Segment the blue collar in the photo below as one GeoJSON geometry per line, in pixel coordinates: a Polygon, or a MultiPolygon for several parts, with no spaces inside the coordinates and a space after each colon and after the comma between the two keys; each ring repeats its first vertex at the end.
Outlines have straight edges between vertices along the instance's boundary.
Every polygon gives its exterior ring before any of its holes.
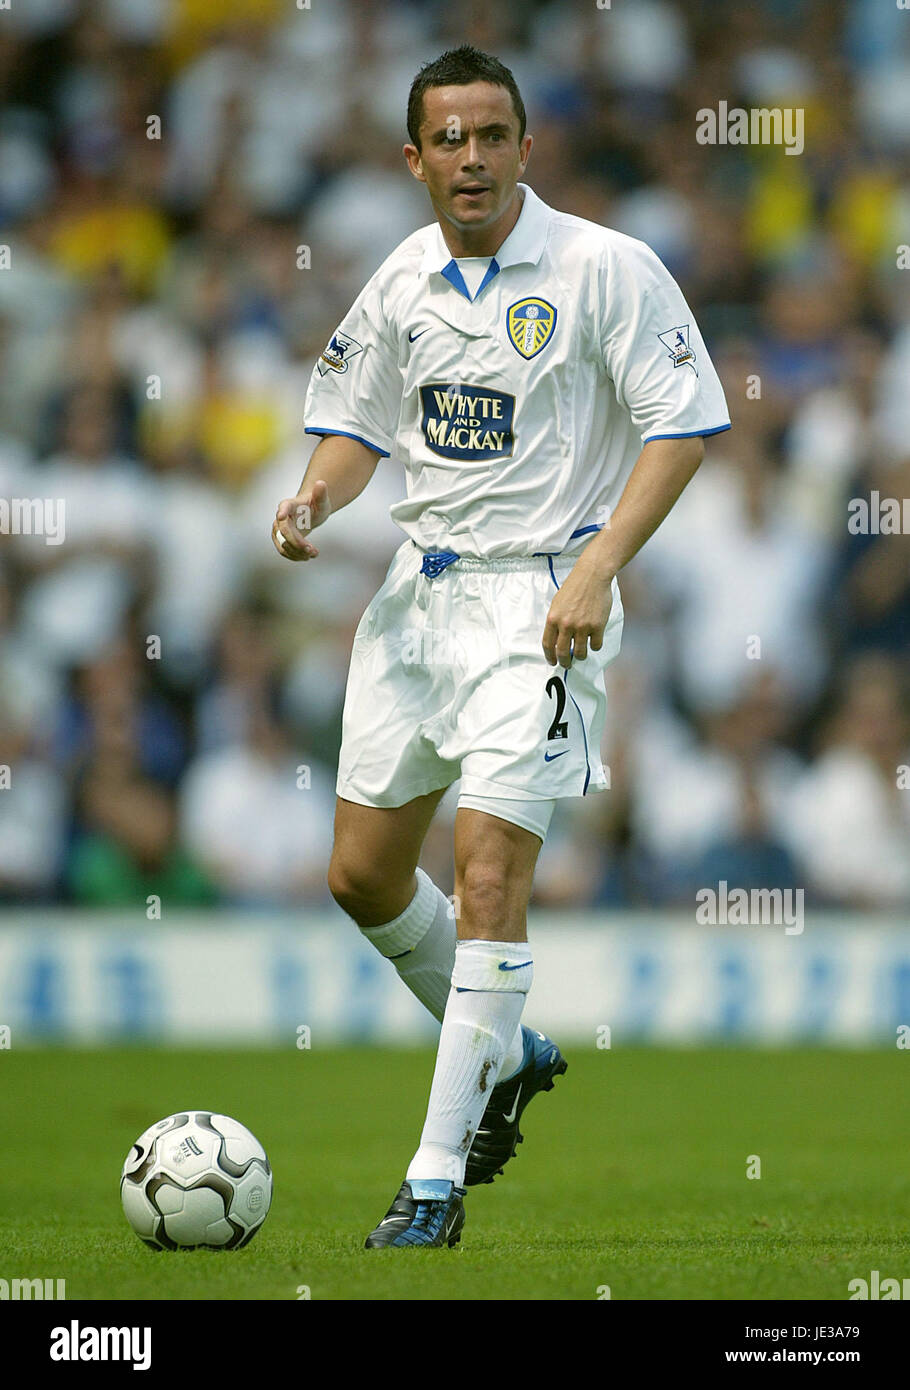
{"type": "MultiPolygon", "coordinates": [[[[522,208],[515,226],[495,253],[495,263],[497,271],[519,263],[538,264],[543,254],[553,213],[551,208],[538,197],[529,186],[519,183],[518,187],[523,196],[522,208]]],[[[438,222],[422,229],[424,248],[419,268],[422,273],[441,272],[459,292],[465,294],[463,278],[456,269],[438,222]],[[454,269],[457,279],[450,272],[454,269]]],[[[490,277],[491,266],[481,290],[490,277]]]]}
{"type": "Polygon", "coordinates": [[[499,272],[500,267],[495,257],[492,257],[484,277],[474,296],[471,295],[455,258],[450,259],[440,272],[454,288],[471,302],[479,296],[490,281],[499,272]]]}

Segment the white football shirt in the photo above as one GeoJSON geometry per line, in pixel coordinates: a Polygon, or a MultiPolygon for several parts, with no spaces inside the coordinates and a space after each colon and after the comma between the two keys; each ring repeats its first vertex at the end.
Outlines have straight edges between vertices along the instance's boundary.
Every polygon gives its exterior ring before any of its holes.
{"type": "Polygon", "coordinates": [[[518,220],[472,294],[435,223],[414,232],[387,258],[359,295],[314,368],[305,404],[305,430],[315,434],[346,434],[404,463],[408,496],[391,508],[391,517],[423,550],[452,550],[463,556],[494,558],[574,549],[573,538],[603,524],[614,511],[644,441],[714,434],[731,427],[723,391],[686,300],[660,260],[643,242],[549,207],[526,185],[518,184],[524,200],[518,220]]]}

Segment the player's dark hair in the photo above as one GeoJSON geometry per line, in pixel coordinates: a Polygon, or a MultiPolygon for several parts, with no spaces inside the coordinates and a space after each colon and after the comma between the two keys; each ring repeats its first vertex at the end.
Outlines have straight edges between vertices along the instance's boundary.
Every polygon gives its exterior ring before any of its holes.
{"type": "Polygon", "coordinates": [[[468,44],[464,44],[443,54],[420,69],[411,86],[407,110],[407,128],[411,142],[420,150],[419,130],[423,119],[423,95],[430,87],[468,85],[475,82],[486,82],[506,88],[510,93],[514,111],[519,121],[519,142],[524,138],[526,127],[526,111],[512,72],[495,57],[479,50],[468,44]]]}

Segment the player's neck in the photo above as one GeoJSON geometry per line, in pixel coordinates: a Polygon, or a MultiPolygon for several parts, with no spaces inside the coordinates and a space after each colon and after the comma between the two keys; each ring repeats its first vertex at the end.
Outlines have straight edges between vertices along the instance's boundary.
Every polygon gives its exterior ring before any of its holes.
{"type": "Polygon", "coordinates": [[[491,225],[476,229],[458,227],[440,217],[439,221],[444,241],[454,258],[474,257],[491,257],[495,255],[517,223],[523,204],[523,193],[516,187],[514,198],[501,216],[491,225]]]}

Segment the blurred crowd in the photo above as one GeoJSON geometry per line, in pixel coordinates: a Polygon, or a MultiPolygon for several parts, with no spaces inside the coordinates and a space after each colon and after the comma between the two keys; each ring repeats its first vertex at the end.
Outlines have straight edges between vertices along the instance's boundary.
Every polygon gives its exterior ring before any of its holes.
{"type": "MultiPolygon", "coordinates": [[[[142,914],[152,894],[167,908],[214,904],[290,907],[323,905],[344,686],[353,631],[402,536],[387,517],[404,484],[395,458],[381,461],[367,491],[320,532],[318,561],[293,567],[274,555],[269,532],[277,500],[296,492],[315,440],[302,434],[302,405],[313,362],[367,277],[432,210],[401,158],[408,86],[421,63],[466,40],[497,54],[517,76],[535,143],[525,179],[548,203],[648,241],[682,285],[721,373],[733,420],[665,525],[621,577],[627,619],[623,652],[607,673],[609,792],[560,805],[539,863],[536,903],[568,907],[691,904],[697,886],[804,887],[809,903],[910,909],[909,536],[849,531],[850,498],[910,498],[910,274],[899,248],[910,239],[910,13],[880,0],[755,0],[621,0],[602,10],[590,0],[309,0],[31,0],[0,11],[0,499],[65,499],[65,543],[37,535],[0,535],[0,901],[112,906],[142,914]],[[804,108],[806,150],[696,142],[696,113],[725,99],[730,107],[804,108]]],[[[423,864],[450,893],[453,788],[429,834],[423,864]]]]}

